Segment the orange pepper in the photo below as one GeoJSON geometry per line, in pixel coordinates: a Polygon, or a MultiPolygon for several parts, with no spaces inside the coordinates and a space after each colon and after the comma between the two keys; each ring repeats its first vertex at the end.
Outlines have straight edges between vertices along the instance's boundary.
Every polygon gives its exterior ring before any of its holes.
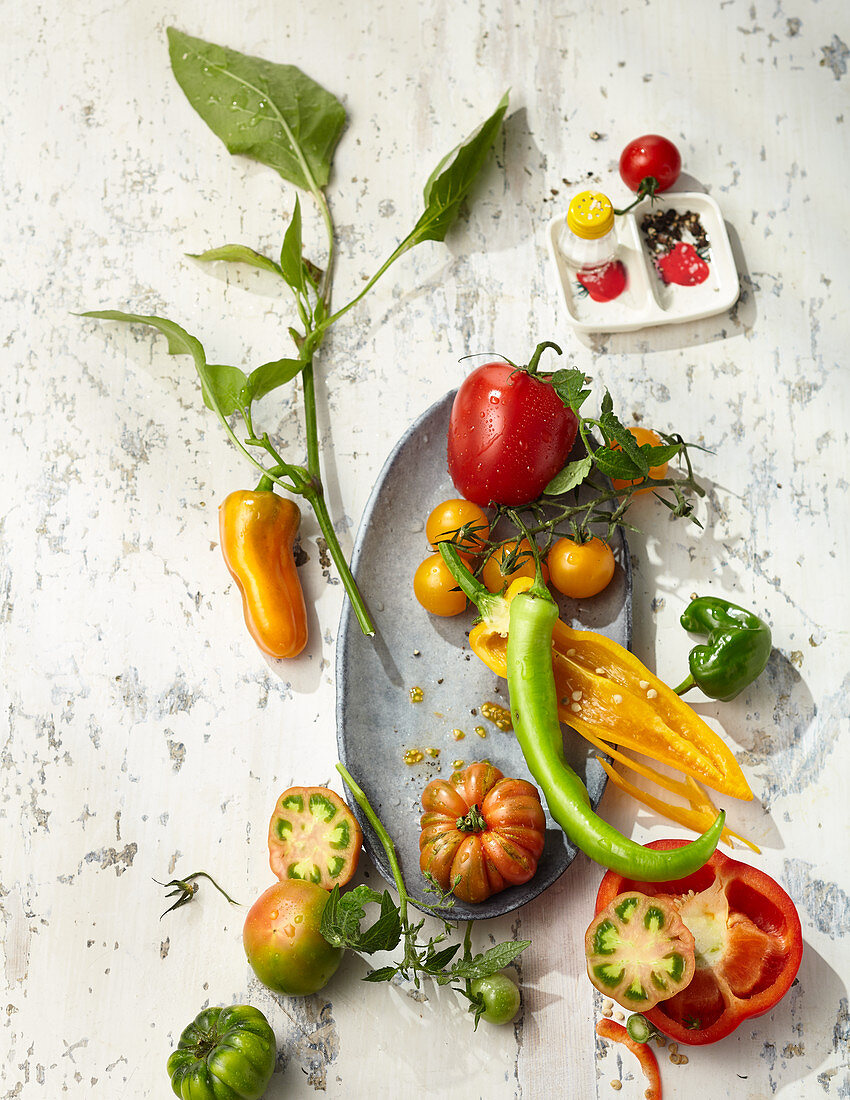
{"type": "Polygon", "coordinates": [[[300,510],[294,502],[271,491],[236,491],[228,495],[219,508],[221,546],[225,564],[241,592],[246,625],[257,646],[269,656],[279,658],[296,657],[304,648],[307,641],[306,607],[293,556],[293,545],[300,523],[300,510]]]}
{"type": "MultiPolygon", "coordinates": [[[[749,801],[754,796],[731,751],[717,734],[674,691],[648,670],[632,653],[603,635],[588,631],[574,631],[559,620],[555,624],[553,639],[553,664],[561,720],[592,742],[597,740],[629,748],[676,769],[719,792],[749,801]]],[[[507,677],[507,630],[483,620],[470,631],[470,647],[495,674],[507,677]]],[[[505,597],[507,602],[533,583],[525,577],[512,583],[505,597]]]]}

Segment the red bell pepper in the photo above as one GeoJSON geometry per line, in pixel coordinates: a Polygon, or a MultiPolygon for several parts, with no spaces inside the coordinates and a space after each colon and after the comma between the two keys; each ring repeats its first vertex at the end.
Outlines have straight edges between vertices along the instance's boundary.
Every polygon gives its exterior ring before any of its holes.
{"type": "MultiPolygon", "coordinates": [[[[788,991],[798,971],[802,954],[802,933],[798,913],[789,895],[766,873],[715,851],[703,868],[684,879],[660,883],[634,882],[610,870],[603,878],[596,899],[597,914],[623,891],[636,890],[671,901],[696,939],[696,972],[687,988],[644,1014],[659,1031],[681,1044],[699,1045],[711,1043],[727,1036],[745,1020],[769,1012],[788,991]]],[[[646,845],[651,849],[667,851],[684,845],[684,840],[659,840],[646,845]]]]}

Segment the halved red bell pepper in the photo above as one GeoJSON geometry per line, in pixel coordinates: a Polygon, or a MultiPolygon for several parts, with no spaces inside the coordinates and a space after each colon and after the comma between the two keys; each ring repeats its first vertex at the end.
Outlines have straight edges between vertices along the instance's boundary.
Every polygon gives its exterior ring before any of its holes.
{"type": "MultiPolygon", "coordinates": [[[[696,971],[688,987],[644,1014],[662,1033],[680,1043],[699,1045],[712,1043],[728,1035],[745,1020],[769,1012],[788,991],[798,971],[802,954],[802,931],[795,905],[783,888],[765,873],[716,851],[701,870],[681,880],[659,883],[634,882],[609,870],[601,882],[596,901],[597,914],[622,892],[635,890],[671,901],[695,938],[696,971]]],[[[685,843],[681,840],[659,840],[646,845],[654,850],[671,850],[685,843]]]]}

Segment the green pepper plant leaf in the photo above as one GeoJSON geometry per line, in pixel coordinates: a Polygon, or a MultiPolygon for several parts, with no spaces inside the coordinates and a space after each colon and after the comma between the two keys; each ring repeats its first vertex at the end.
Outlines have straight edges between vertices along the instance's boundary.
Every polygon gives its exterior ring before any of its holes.
{"type": "Polygon", "coordinates": [[[338,99],[294,66],[277,64],[196,38],[169,27],[167,31],[172,71],[190,103],[232,154],[243,154],[275,169],[286,180],[308,191],[327,185],[333,153],[346,122],[345,111],[338,99]]]}
{"type": "Polygon", "coordinates": [[[230,243],[188,255],[205,263],[221,261],[248,265],[278,276],[292,294],[298,324],[287,326],[297,355],[271,359],[246,373],[238,367],[208,364],[202,343],[171,320],[116,310],[89,311],[83,316],[151,325],[167,336],[170,354],[192,354],[206,405],[215,412],[232,442],[261,473],[260,485],[268,490],[275,485],[304,499],[311,506],[363,633],[374,634],[373,622],[341,548],[324,496],[317,425],[315,358],[328,329],[357,304],[396,259],[423,240],[442,241],[458,217],[497,140],[508,104],[507,93],[490,116],[464,141],[439,162],[424,188],[424,208],[414,227],[355,296],[334,313],[331,307],[336,242],[334,226],[325,190],[331,175],[333,155],[346,123],[346,111],[335,96],[293,65],[275,63],[192,37],[172,27],[167,32],[172,71],[192,107],[232,154],[243,155],[277,170],[282,179],[312,196],[325,227],[326,253],[323,269],[304,255],[302,209],[298,195],[282,241],[279,262],[246,245],[230,243]],[[300,378],[307,454],[305,465],[286,463],[267,433],[254,424],[253,404],[278,388],[300,378]],[[235,416],[240,418],[245,431],[231,423],[235,416]]]}

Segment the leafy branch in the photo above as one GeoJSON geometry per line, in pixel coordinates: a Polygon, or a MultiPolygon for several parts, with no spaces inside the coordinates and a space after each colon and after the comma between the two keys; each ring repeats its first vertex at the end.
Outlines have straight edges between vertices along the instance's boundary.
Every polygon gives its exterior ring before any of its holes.
{"type": "MultiPolygon", "coordinates": [[[[388,858],[399,899],[397,906],[386,889],[381,894],[362,884],[343,895],[335,885],[324,908],[320,932],[331,944],[365,954],[392,950],[403,944],[403,954],[400,962],[374,969],[363,979],[372,982],[388,982],[399,976],[419,987],[423,976],[442,986],[450,985],[469,1000],[476,1027],[484,1008],[483,1000],[470,992],[471,981],[494,974],[506,967],[531,944],[526,940],[505,942],[473,956],[471,948],[471,922],[467,922],[463,943],[446,943],[453,930],[453,925],[440,916],[444,930],[422,942],[418,938],[426,920],[410,921],[408,906],[410,899],[403,880],[394,843],[360,787],[342,764],[337,764],[337,769],[375,832],[388,858]],[[361,927],[366,917],[365,904],[378,904],[381,910],[374,922],[365,929],[361,927]]],[[[424,906],[431,912],[451,906],[453,900],[437,888],[438,900],[434,906],[424,906]]]]}
{"type": "Polygon", "coordinates": [[[167,337],[169,354],[188,354],[193,358],[205,404],[214,412],[231,442],[261,474],[261,488],[274,487],[304,498],[312,508],[363,633],[374,634],[371,618],[341,548],[324,498],[316,410],[315,357],[329,328],[359,302],[396,259],[424,240],[442,241],[454,223],[498,136],[508,103],[507,94],[479,127],[440,161],[425,184],[423,209],[412,231],[393,251],[359,293],[333,314],[331,307],[336,242],[334,225],[325,190],[330,177],[333,154],[346,122],[345,110],[337,98],[294,66],[277,64],[186,35],[172,27],[167,30],[172,71],[191,105],[231,153],[247,156],[276,170],[283,180],[312,195],[324,223],[326,255],[324,270],[304,256],[300,199],[297,195],[278,259],[269,258],[246,245],[227,243],[190,256],[202,262],[229,262],[249,265],[281,278],[291,296],[298,322],[287,329],[296,349],[295,357],[270,360],[247,373],[234,365],[209,364],[201,342],[172,320],[116,310],[88,311],[83,316],[152,326],[167,337]],[[301,379],[306,446],[305,464],[286,463],[265,432],[254,426],[254,404],[278,388],[301,379]]]}
{"type": "MultiPolygon", "coordinates": [[[[694,473],[690,451],[705,449],[696,444],[686,443],[681,435],[658,432],[662,444],[639,444],[614,412],[611,394],[606,390],[598,417],[585,416],[581,411],[591,393],[584,371],[575,368],[555,372],[549,380],[566,406],[577,415],[579,435],[585,447],[585,455],[567,463],[549,483],[540,498],[520,507],[497,506],[491,530],[501,517],[532,544],[529,550],[513,537],[486,540],[477,573],[494,553],[502,549],[501,573],[507,576],[527,559],[544,555],[557,537],[569,537],[580,543],[591,539],[594,528],[600,529],[601,538],[609,541],[618,527],[633,530],[626,516],[637,495],[650,491],[670,512],[672,518],[684,518],[702,527],[694,512],[693,498],[706,496],[694,473]],[[654,477],[651,472],[676,459],[680,464],[679,476],[654,477]],[[535,538],[544,536],[538,550],[535,538]]],[[[450,539],[461,546],[475,537],[475,529],[468,524],[450,539]]]]}

